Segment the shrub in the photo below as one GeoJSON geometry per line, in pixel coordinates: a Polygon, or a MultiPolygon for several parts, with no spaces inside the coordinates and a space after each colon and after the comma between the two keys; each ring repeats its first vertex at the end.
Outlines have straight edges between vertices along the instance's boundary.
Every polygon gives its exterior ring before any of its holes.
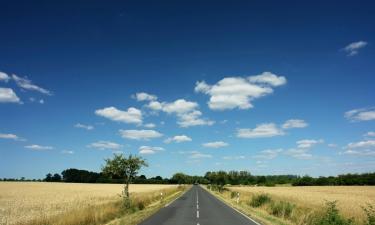
{"type": "Polygon", "coordinates": [[[271,214],[275,216],[287,218],[291,218],[290,217],[295,206],[292,204],[288,202],[282,201],[276,203],[272,203],[270,208],[271,210],[271,214]]]}
{"type": "Polygon", "coordinates": [[[265,194],[261,194],[257,195],[254,195],[251,200],[250,203],[251,206],[254,207],[259,207],[267,203],[271,202],[271,197],[269,195],[265,194]]]}
{"type": "Polygon", "coordinates": [[[342,217],[339,213],[339,211],[336,206],[336,201],[332,201],[334,202],[327,202],[326,205],[326,210],[323,215],[322,215],[317,218],[313,219],[314,220],[310,222],[310,224],[317,225],[352,225],[354,224],[352,219],[346,219],[342,217]]]}
{"type": "Polygon", "coordinates": [[[237,192],[233,192],[232,190],[231,195],[231,197],[232,199],[237,197],[237,192]]]}
{"type": "Polygon", "coordinates": [[[363,211],[364,210],[367,217],[367,221],[365,221],[364,225],[375,225],[375,208],[371,205],[369,203],[367,207],[363,207],[363,211]]]}

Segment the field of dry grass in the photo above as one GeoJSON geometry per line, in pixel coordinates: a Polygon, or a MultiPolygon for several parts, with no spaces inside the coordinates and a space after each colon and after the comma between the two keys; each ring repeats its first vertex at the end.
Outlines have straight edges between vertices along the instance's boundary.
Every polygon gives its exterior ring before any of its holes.
{"type": "Polygon", "coordinates": [[[307,187],[230,187],[229,190],[239,191],[245,193],[267,193],[276,199],[288,201],[307,208],[319,208],[323,207],[326,201],[337,201],[338,208],[343,215],[347,217],[362,218],[364,217],[364,213],[362,207],[369,203],[375,206],[375,186],[314,186],[310,187],[306,186],[307,187]]]}
{"type": "MultiPolygon", "coordinates": [[[[120,195],[123,189],[123,185],[119,184],[79,184],[57,183],[16,182],[0,182],[0,224],[15,224],[39,218],[44,218],[53,216],[80,209],[103,204],[120,200],[120,195]]],[[[174,185],[130,185],[130,192],[137,193],[148,193],[170,188],[177,187],[174,185]]]]}

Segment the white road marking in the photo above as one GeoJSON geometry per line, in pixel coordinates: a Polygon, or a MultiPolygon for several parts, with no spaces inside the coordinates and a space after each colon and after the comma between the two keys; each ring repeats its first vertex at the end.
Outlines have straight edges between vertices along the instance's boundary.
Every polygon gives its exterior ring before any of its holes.
{"type": "Polygon", "coordinates": [[[199,211],[197,211],[197,218],[199,218],[199,211]]]}
{"type": "Polygon", "coordinates": [[[199,205],[197,203],[197,210],[199,210],[199,205]]]}

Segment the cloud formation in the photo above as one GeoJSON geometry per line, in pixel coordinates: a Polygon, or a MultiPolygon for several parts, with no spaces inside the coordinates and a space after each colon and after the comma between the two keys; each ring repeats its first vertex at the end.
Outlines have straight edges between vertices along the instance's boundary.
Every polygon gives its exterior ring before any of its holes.
{"type": "Polygon", "coordinates": [[[225,142],[221,141],[214,141],[216,142],[211,142],[203,143],[202,146],[208,148],[220,148],[228,146],[229,144],[225,142]]]}
{"type": "Polygon", "coordinates": [[[92,143],[87,146],[89,148],[93,148],[101,150],[117,150],[123,147],[119,144],[114,142],[106,141],[99,141],[97,142],[92,143]]]}
{"type": "Polygon", "coordinates": [[[264,138],[268,137],[281,136],[285,134],[283,130],[278,128],[276,124],[272,123],[265,123],[257,125],[254,129],[244,128],[246,129],[238,129],[237,132],[237,137],[242,138],[264,138]]]}
{"type": "Polygon", "coordinates": [[[49,150],[55,149],[51,146],[43,146],[35,144],[32,145],[23,146],[25,147],[25,148],[38,151],[49,150]]]}
{"type": "Polygon", "coordinates": [[[196,82],[195,92],[200,93],[206,94],[210,96],[208,103],[209,108],[213,110],[225,110],[237,108],[240,109],[248,109],[253,107],[252,101],[263,96],[273,93],[273,87],[280,86],[286,84],[286,78],[282,76],[278,76],[269,72],[265,72],[259,75],[251,76],[245,78],[241,77],[228,77],[224,78],[213,85],[209,85],[204,81],[200,81],[196,82]]]}
{"type": "Polygon", "coordinates": [[[186,127],[204,125],[213,125],[214,121],[209,120],[201,118],[202,114],[198,109],[199,105],[195,102],[188,101],[184,99],[179,99],[172,102],[166,102],[150,101],[147,107],[155,111],[162,111],[168,114],[172,114],[176,115],[178,119],[177,124],[181,127],[186,127]]]}
{"type": "Polygon", "coordinates": [[[285,154],[297,159],[304,159],[304,160],[313,158],[313,156],[310,152],[311,148],[313,148],[315,145],[324,143],[324,140],[322,139],[317,140],[311,139],[304,139],[296,142],[297,145],[296,148],[292,148],[287,150],[285,153],[285,154]]]}
{"type": "Polygon", "coordinates": [[[285,122],[282,126],[283,129],[300,128],[304,128],[308,126],[308,125],[304,120],[298,119],[292,119],[285,121],[285,122]]]}
{"type": "Polygon", "coordinates": [[[43,94],[50,95],[52,95],[52,92],[48,90],[38,86],[32,83],[32,81],[27,78],[23,78],[16,76],[18,75],[13,74],[12,77],[12,78],[16,83],[19,87],[25,90],[35,91],[39,92],[43,94]]]}
{"type": "Polygon", "coordinates": [[[135,140],[148,140],[161,137],[164,135],[158,132],[159,131],[151,130],[119,130],[120,134],[123,138],[135,140]]]}
{"type": "Polygon", "coordinates": [[[257,155],[253,157],[255,158],[269,160],[276,158],[282,151],[283,153],[283,149],[265,149],[267,150],[263,150],[257,155]]]}
{"type": "Polygon", "coordinates": [[[347,54],[349,56],[353,56],[358,54],[359,50],[365,47],[368,43],[364,41],[356,41],[358,42],[354,42],[347,45],[344,49],[344,50],[347,54]]]}
{"type": "Polygon", "coordinates": [[[157,96],[156,95],[152,95],[144,92],[139,92],[132,96],[134,98],[138,101],[153,101],[157,100],[157,96]]]}
{"type": "Polygon", "coordinates": [[[0,71],[0,81],[7,82],[9,81],[10,77],[5,73],[0,71]]]}
{"type": "Polygon", "coordinates": [[[368,108],[363,108],[355,109],[345,112],[344,117],[353,122],[358,121],[366,121],[375,120],[375,107],[372,107],[368,108]]]}
{"type": "Polygon", "coordinates": [[[192,141],[192,138],[189,137],[185,135],[175,135],[177,136],[166,138],[168,139],[164,140],[165,143],[169,143],[176,142],[174,143],[188,142],[192,141]]]}
{"type": "Polygon", "coordinates": [[[23,140],[23,139],[14,134],[0,133],[0,139],[4,139],[19,140],[23,140]]]}
{"type": "Polygon", "coordinates": [[[11,88],[0,88],[0,103],[21,103],[20,99],[16,94],[11,88]]]}
{"type": "Polygon", "coordinates": [[[154,154],[161,151],[165,151],[165,149],[161,147],[144,146],[140,146],[139,149],[139,153],[142,154],[154,154]]]}
{"type": "Polygon", "coordinates": [[[74,125],[74,127],[88,130],[93,130],[94,128],[94,126],[90,125],[80,124],[82,123],[78,123],[74,125]]]}
{"type": "Polygon", "coordinates": [[[350,143],[345,147],[344,148],[345,151],[342,153],[347,155],[364,156],[375,156],[375,140],[366,140],[364,141],[354,142],[350,143]]]}
{"type": "Polygon", "coordinates": [[[127,111],[123,111],[118,109],[114,107],[106,107],[106,108],[95,110],[95,114],[111,120],[114,121],[126,123],[130,123],[137,124],[137,125],[142,124],[142,112],[138,109],[133,107],[129,107],[127,111]]]}

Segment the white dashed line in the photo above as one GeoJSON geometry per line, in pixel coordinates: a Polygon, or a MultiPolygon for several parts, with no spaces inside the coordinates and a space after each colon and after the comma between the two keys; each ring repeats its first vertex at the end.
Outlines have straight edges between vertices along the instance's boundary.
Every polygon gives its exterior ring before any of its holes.
{"type": "Polygon", "coordinates": [[[197,211],[197,218],[199,218],[199,211],[197,211]]]}

